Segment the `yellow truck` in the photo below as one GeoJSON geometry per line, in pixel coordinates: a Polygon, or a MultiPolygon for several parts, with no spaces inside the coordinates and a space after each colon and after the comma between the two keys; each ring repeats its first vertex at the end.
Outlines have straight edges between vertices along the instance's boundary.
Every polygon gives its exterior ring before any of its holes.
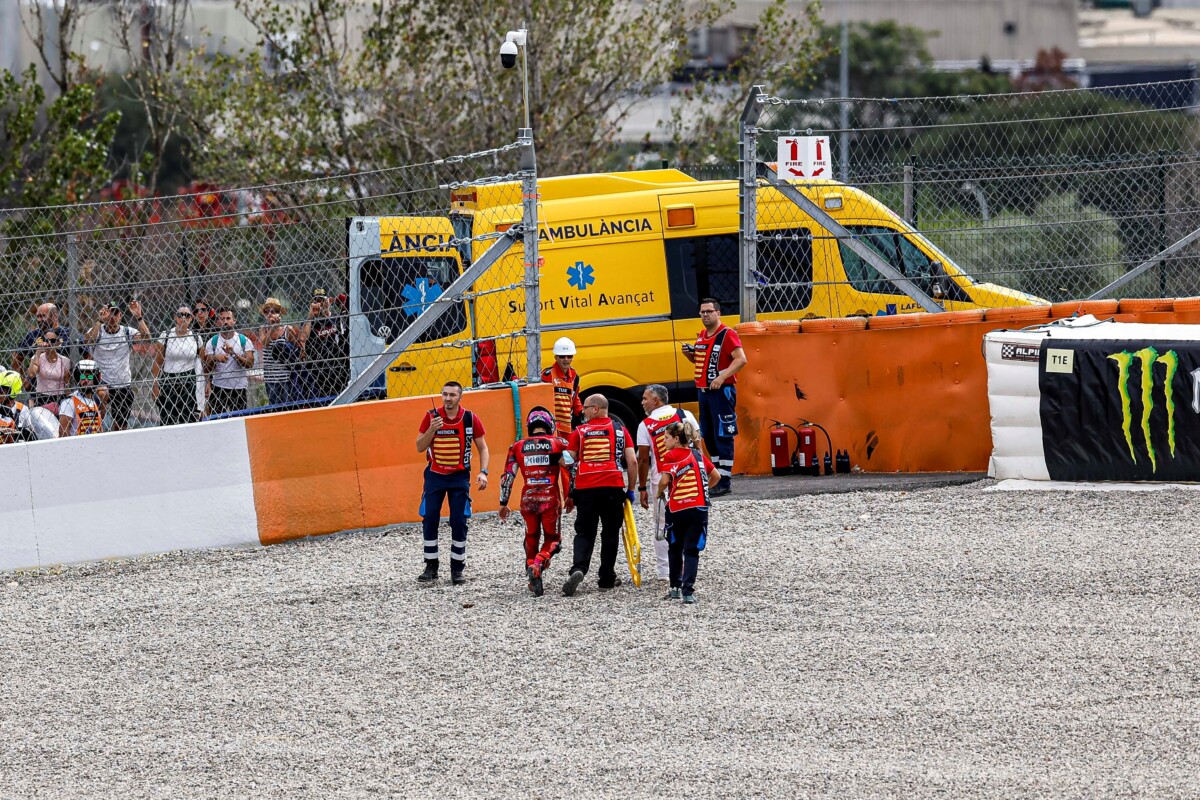
{"type": "MultiPolygon", "coordinates": [[[[739,322],[738,189],[737,181],[698,181],[674,169],[545,178],[539,181],[540,311],[544,367],[553,361],[549,351],[556,338],[569,335],[579,348],[575,363],[583,391],[604,391],[616,415],[631,423],[641,418],[639,398],[646,384],[668,385],[673,402],[694,402],[693,367],[680,353],[680,343],[693,341],[701,328],[697,310],[702,297],[718,297],[726,325],[739,322]]],[[[453,191],[447,217],[358,217],[348,220],[352,369],[356,375],[470,263],[479,258],[495,239],[475,238],[504,231],[521,221],[519,184],[488,184],[453,191]]],[[[757,319],[765,320],[920,312],[921,306],[774,188],[763,188],[757,193],[759,270],[771,277],[757,289],[757,319]]],[[[520,241],[474,285],[471,293],[448,311],[386,370],[388,397],[437,393],[445,379],[475,386],[502,376],[509,363],[523,375],[523,344],[505,336],[525,323],[525,292],[513,279],[523,273],[520,241]]],[[[829,180],[795,186],[947,310],[1044,303],[1021,292],[975,281],[895,213],[859,189],[829,180]]]]}

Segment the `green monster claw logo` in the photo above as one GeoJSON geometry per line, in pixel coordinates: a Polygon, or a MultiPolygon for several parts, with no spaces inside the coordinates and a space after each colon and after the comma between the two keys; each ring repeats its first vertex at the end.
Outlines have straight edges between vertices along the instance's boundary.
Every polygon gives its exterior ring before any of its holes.
{"type": "Polygon", "coordinates": [[[1171,458],[1175,457],[1176,446],[1175,425],[1175,405],[1173,393],[1173,381],[1179,366],[1177,353],[1171,350],[1159,355],[1155,347],[1147,347],[1135,352],[1125,351],[1109,355],[1108,359],[1117,363],[1119,371],[1118,386],[1121,403],[1122,419],[1122,428],[1132,461],[1136,464],[1138,460],[1132,437],[1132,404],[1129,385],[1132,364],[1136,361],[1140,366],[1140,391],[1141,411],[1140,426],[1153,472],[1157,472],[1157,454],[1151,437],[1150,418],[1154,406],[1153,391],[1155,380],[1154,369],[1156,364],[1163,364],[1165,368],[1164,401],[1168,423],[1167,432],[1171,458]]]}

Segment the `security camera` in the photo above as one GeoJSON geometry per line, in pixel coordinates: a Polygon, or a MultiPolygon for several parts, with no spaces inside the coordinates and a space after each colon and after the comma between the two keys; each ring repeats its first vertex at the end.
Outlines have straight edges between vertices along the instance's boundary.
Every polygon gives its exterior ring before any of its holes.
{"type": "Polygon", "coordinates": [[[512,41],[507,39],[501,46],[500,51],[500,55],[502,66],[507,69],[514,68],[516,64],[518,51],[517,45],[512,41]]]}

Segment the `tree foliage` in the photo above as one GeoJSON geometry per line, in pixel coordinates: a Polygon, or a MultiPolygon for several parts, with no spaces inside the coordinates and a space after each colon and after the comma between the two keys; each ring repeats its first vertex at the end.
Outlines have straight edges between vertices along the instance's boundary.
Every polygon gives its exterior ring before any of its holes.
{"type": "Polygon", "coordinates": [[[119,113],[98,114],[95,89],[89,84],[76,84],[46,105],[46,93],[38,82],[36,68],[32,65],[19,77],[0,69],[0,205],[7,207],[31,207],[69,203],[89,196],[107,181],[109,174],[107,167],[109,145],[120,119],[119,113]]]}
{"type": "MultiPolygon", "coordinates": [[[[938,34],[889,20],[848,23],[848,68],[851,97],[897,99],[1001,92],[1011,88],[1011,82],[1006,76],[975,70],[956,72],[935,70],[933,58],[927,46],[929,39],[938,34]]],[[[821,65],[821,95],[830,97],[839,95],[840,41],[840,25],[824,25],[820,35],[830,43],[830,48],[821,65]]]]}
{"type": "Polygon", "coordinates": [[[502,70],[497,53],[505,31],[528,25],[529,108],[538,146],[539,170],[546,175],[590,170],[601,165],[632,105],[661,85],[684,60],[686,30],[713,22],[727,7],[724,0],[692,3],[681,0],[521,0],[517,3],[482,0],[475,3],[431,4],[425,0],[377,0],[369,6],[348,0],[283,3],[273,0],[240,0],[238,5],[261,36],[260,49],[215,58],[187,76],[191,120],[204,139],[195,159],[207,175],[223,181],[275,180],[423,162],[453,154],[483,150],[514,140],[524,118],[521,69],[502,70]]]}
{"type": "Polygon", "coordinates": [[[830,41],[821,35],[820,0],[808,0],[796,14],[784,0],[770,0],[762,12],[747,46],[729,70],[681,89],[670,118],[671,150],[680,162],[736,162],[741,112],[752,87],[760,83],[770,92],[811,89],[819,77],[820,64],[830,51],[830,41]]]}

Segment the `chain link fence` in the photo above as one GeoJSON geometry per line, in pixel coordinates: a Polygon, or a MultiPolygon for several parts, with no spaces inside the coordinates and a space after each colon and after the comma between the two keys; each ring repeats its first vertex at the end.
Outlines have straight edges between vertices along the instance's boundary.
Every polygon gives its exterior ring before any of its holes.
{"type": "Polygon", "coordinates": [[[753,314],[785,309],[816,317],[920,311],[930,301],[945,310],[1103,297],[1159,297],[1200,295],[1200,249],[1192,243],[1200,226],[1200,141],[1195,80],[1188,80],[1088,89],[1066,89],[997,95],[887,99],[785,99],[760,93],[749,102],[742,121],[743,213],[752,208],[742,254],[751,271],[744,276],[743,300],[753,314]],[[797,141],[797,149],[780,157],[779,140],[797,141]]]}
{"type": "Polygon", "coordinates": [[[522,225],[520,145],[515,143],[492,150],[394,169],[241,189],[210,187],[177,197],[121,198],[122,186],[101,202],[59,207],[0,211],[0,325],[3,365],[23,374],[27,405],[46,406],[55,414],[79,377],[69,366],[90,356],[99,366],[105,430],[168,424],[226,415],[327,404],[420,318],[425,328],[417,343],[404,351],[405,369],[383,370],[366,394],[383,395],[388,383],[408,394],[436,393],[448,379],[470,386],[528,374],[525,314],[511,311],[508,303],[527,289],[522,243],[519,235],[470,290],[445,290],[512,226],[522,225]],[[350,258],[357,220],[375,220],[370,258],[350,258]]]}

